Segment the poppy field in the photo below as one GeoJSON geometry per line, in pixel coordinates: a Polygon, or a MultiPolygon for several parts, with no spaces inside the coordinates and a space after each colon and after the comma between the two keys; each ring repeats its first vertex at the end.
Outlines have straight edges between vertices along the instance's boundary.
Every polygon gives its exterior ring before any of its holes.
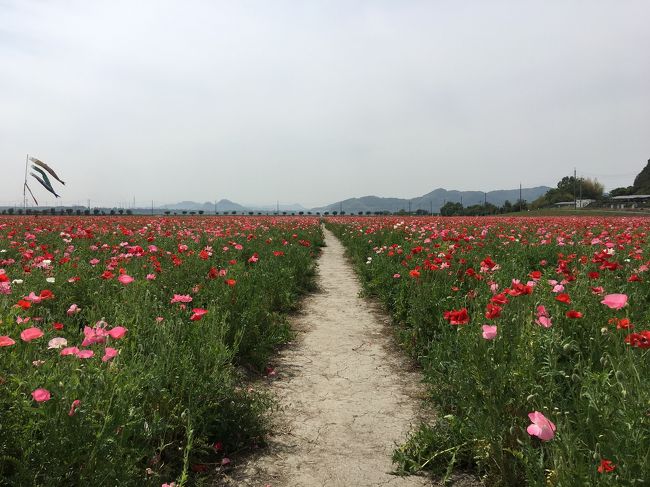
{"type": "Polygon", "coordinates": [[[405,473],[428,470],[447,480],[457,470],[476,472],[487,485],[646,485],[650,480],[650,244],[650,220],[643,218],[435,218],[431,217],[349,218],[329,218],[327,226],[343,241],[363,283],[366,294],[379,298],[393,316],[400,342],[422,367],[437,418],[415,432],[393,455],[399,470],[405,473]]]}
{"type": "Polygon", "coordinates": [[[269,398],[250,387],[249,376],[265,372],[271,352],[291,337],[285,315],[296,307],[297,296],[314,288],[314,264],[323,238],[317,218],[227,217],[52,217],[0,217],[0,485],[186,485],[190,479],[228,467],[229,456],[254,447],[262,441],[269,398]]]}

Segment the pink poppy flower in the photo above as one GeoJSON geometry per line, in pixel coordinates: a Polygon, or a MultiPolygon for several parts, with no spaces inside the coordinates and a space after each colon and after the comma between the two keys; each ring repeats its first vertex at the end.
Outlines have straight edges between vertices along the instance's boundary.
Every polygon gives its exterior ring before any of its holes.
{"type": "Polygon", "coordinates": [[[117,349],[110,347],[106,347],[104,356],[103,356],[101,361],[106,362],[117,356],[119,352],[117,349]]]}
{"type": "Polygon", "coordinates": [[[42,388],[37,388],[39,389],[34,390],[31,394],[33,398],[36,402],[45,402],[49,400],[50,400],[51,396],[50,392],[46,389],[42,388]]]}
{"type": "Polygon", "coordinates": [[[171,304],[178,303],[188,303],[192,301],[192,297],[189,295],[182,295],[174,294],[174,295],[170,302],[171,304]]]}
{"type": "Polygon", "coordinates": [[[81,402],[81,401],[77,399],[72,402],[70,409],[68,413],[69,416],[72,416],[77,413],[76,412],[77,408],[80,406],[81,402]]]}
{"type": "Polygon", "coordinates": [[[76,355],[79,351],[78,347],[74,346],[72,347],[67,347],[62,349],[60,353],[61,356],[76,355]]]}
{"type": "Polygon", "coordinates": [[[108,331],[108,335],[112,338],[114,339],[118,339],[123,338],[128,330],[124,327],[120,326],[117,326],[108,331]]]}
{"type": "Polygon", "coordinates": [[[26,342],[33,341],[31,340],[37,339],[43,336],[43,331],[38,328],[34,327],[30,327],[22,331],[20,335],[22,340],[26,342]]]}
{"type": "Polygon", "coordinates": [[[100,260],[95,258],[94,258],[89,261],[89,263],[93,266],[94,266],[100,263],[100,260]]]}
{"type": "Polygon", "coordinates": [[[34,293],[35,292],[30,292],[30,294],[24,298],[24,299],[33,303],[36,304],[40,303],[42,300],[42,298],[34,293]]]}
{"type": "Polygon", "coordinates": [[[0,347],[2,347],[11,346],[15,344],[15,341],[8,336],[0,336],[0,347]]]}
{"type": "Polygon", "coordinates": [[[627,305],[628,296],[625,294],[607,294],[601,302],[601,303],[607,306],[612,309],[620,309],[627,305]]]}
{"type": "Polygon", "coordinates": [[[402,277],[401,276],[399,273],[395,273],[393,276],[394,279],[398,279],[402,277]]]}
{"type": "Polygon", "coordinates": [[[555,436],[556,426],[540,412],[536,411],[527,414],[532,424],[527,427],[527,431],[529,435],[538,437],[541,441],[549,441],[555,436]]]}
{"type": "Polygon", "coordinates": [[[58,349],[67,346],[67,341],[65,338],[61,337],[55,337],[48,342],[48,349],[58,349]]]}
{"type": "Polygon", "coordinates": [[[118,280],[121,284],[126,285],[127,285],[134,281],[134,278],[126,274],[123,274],[118,277],[118,280]]]}
{"type": "Polygon", "coordinates": [[[194,308],[193,310],[193,314],[191,315],[190,320],[195,321],[197,321],[201,319],[208,312],[206,309],[198,308],[194,308]]]}
{"type": "Polygon", "coordinates": [[[487,340],[491,340],[495,338],[497,335],[497,326],[495,325],[483,325],[482,328],[482,337],[487,340]]]}
{"type": "Polygon", "coordinates": [[[76,304],[72,304],[66,312],[68,316],[71,316],[79,313],[82,310],[76,304]]]}
{"type": "Polygon", "coordinates": [[[535,323],[545,328],[548,328],[552,326],[552,322],[550,317],[546,309],[543,305],[537,306],[536,314],[536,318],[535,323]]]}
{"type": "Polygon", "coordinates": [[[85,347],[98,343],[104,343],[108,334],[102,326],[96,326],[92,328],[88,326],[84,326],[84,335],[85,337],[81,345],[85,347]]]}
{"type": "Polygon", "coordinates": [[[84,349],[86,350],[81,350],[77,351],[76,356],[81,359],[86,359],[91,358],[95,355],[93,350],[84,349]]]}
{"type": "Polygon", "coordinates": [[[156,279],[156,275],[152,273],[148,274],[147,273],[146,279],[149,280],[154,280],[156,279]]]}

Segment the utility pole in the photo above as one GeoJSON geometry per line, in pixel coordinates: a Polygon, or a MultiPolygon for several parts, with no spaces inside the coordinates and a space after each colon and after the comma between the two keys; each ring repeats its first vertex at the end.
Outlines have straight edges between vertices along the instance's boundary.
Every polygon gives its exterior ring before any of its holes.
{"type": "Polygon", "coordinates": [[[153,217],[154,211],[154,202],[152,199],[151,204],[151,214],[153,217]]]}
{"type": "Polygon", "coordinates": [[[276,213],[279,214],[279,200],[276,200],[276,213]]]}
{"type": "Polygon", "coordinates": [[[340,203],[340,209],[339,214],[342,214],[342,200],[340,203]]]}
{"type": "Polygon", "coordinates": [[[576,169],[574,166],[574,179],[573,184],[574,202],[574,209],[577,209],[576,187],[576,181],[577,183],[576,176],[576,169]]]}
{"type": "Polygon", "coordinates": [[[522,209],[523,202],[522,197],[522,185],[520,181],[519,196],[519,210],[521,213],[522,209]]]}
{"type": "Polygon", "coordinates": [[[215,198],[214,205],[214,212],[216,216],[217,213],[217,201],[215,198]]]}

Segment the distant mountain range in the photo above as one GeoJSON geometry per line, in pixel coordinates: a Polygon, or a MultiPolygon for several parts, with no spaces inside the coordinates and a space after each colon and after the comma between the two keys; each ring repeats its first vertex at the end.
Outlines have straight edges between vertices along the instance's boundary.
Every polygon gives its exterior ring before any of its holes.
{"type": "Polygon", "coordinates": [[[191,211],[203,211],[212,213],[216,211],[220,213],[235,211],[239,213],[252,211],[259,212],[266,212],[285,211],[289,212],[308,211],[308,209],[299,204],[254,205],[244,205],[225,199],[215,202],[210,202],[200,203],[192,201],[184,201],[177,203],[169,204],[160,206],[160,208],[172,211],[186,210],[191,211]]]}
{"type": "MultiPolygon", "coordinates": [[[[299,204],[278,205],[242,205],[226,199],[219,200],[216,204],[212,202],[199,203],[191,201],[184,201],[159,207],[171,211],[185,210],[190,211],[202,211],[212,214],[215,210],[220,213],[235,211],[240,214],[251,211],[258,212],[274,212],[278,210],[282,212],[323,212],[343,211],[348,213],[388,211],[395,212],[402,210],[415,212],[419,210],[432,211],[437,214],[446,202],[461,202],[465,207],[482,204],[486,201],[496,206],[502,206],[506,200],[514,204],[520,197],[520,189],[500,190],[490,191],[486,193],[479,191],[461,191],[438,188],[424,195],[410,199],[372,196],[367,196],[348,199],[320,207],[308,209],[299,204]]],[[[545,194],[550,188],[546,186],[521,189],[521,198],[529,202],[545,194]]]]}

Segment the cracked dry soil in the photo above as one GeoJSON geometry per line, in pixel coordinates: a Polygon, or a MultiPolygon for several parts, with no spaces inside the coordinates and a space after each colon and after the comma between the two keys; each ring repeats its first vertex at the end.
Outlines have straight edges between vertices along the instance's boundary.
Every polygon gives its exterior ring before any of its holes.
{"type": "Polygon", "coordinates": [[[420,400],[423,390],[420,376],[394,346],[387,319],[359,296],[360,286],[356,276],[345,258],[343,246],[331,232],[325,230],[326,245],[319,260],[319,291],[307,297],[303,304],[303,311],[292,320],[298,336],[292,344],[282,350],[276,362],[277,377],[270,386],[271,393],[279,400],[280,411],[276,418],[269,446],[236,470],[226,483],[230,485],[283,487],[352,486],[411,486],[432,485],[431,481],[421,477],[401,477],[389,474],[393,468],[391,457],[393,449],[406,438],[407,433],[420,414],[420,400]]]}

